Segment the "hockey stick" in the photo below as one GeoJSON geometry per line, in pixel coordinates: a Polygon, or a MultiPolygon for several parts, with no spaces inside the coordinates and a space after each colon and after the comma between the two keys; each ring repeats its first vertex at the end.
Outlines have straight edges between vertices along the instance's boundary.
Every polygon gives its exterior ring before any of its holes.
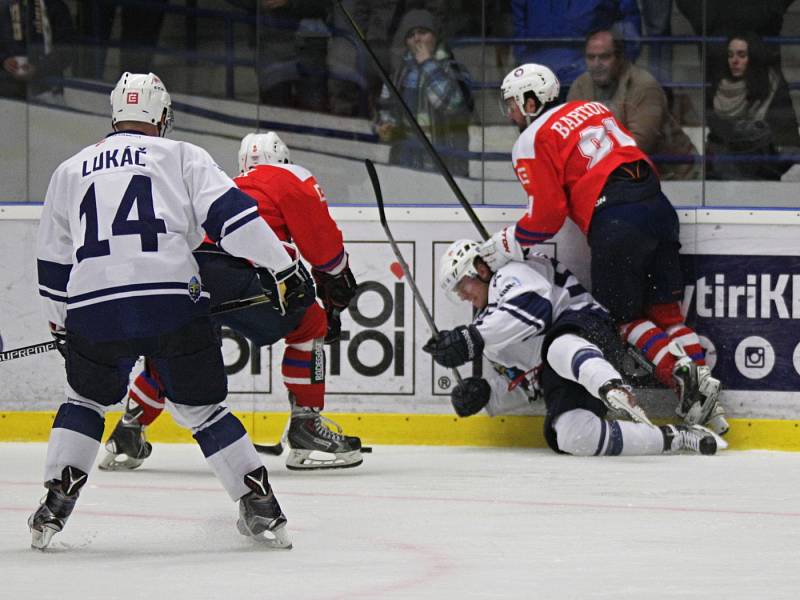
{"type": "MultiPolygon", "coordinates": [[[[49,341],[0,352],[0,363],[12,360],[40,354],[51,351],[56,349],[56,343],[53,339],[49,341]]],[[[239,310],[263,303],[273,302],[271,297],[266,294],[262,294],[254,296],[222,303],[209,310],[211,315],[218,315],[239,310]]]]}
{"type": "Polygon", "coordinates": [[[337,3],[362,45],[369,55],[383,81],[399,103],[418,138],[420,139],[442,175],[480,234],[483,240],[488,240],[490,236],[472,207],[459,187],[438,152],[434,147],[418,123],[413,113],[404,100],[367,41],[365,37],[352,17],[343,5],[341,0],[337,0],[337,3]]]}
{"type": "MultiPolygon", "coordinates": [[[[409,284],[415,300],[427,323],[433,337],[438,339],[440,333],[433,320],[433,318],[416,284],[409,267],[401,253],[399,247],[392,234],[386,218],[384,204],[379,179],[374,165],[371,160],[365,159],[365,165],[373,187],[379,212],[380,221],[394,253],[409,284]]],[[[453,367],[452,372],[457,384],[461,384],[463,381],[459,372],[453,367]]]]}

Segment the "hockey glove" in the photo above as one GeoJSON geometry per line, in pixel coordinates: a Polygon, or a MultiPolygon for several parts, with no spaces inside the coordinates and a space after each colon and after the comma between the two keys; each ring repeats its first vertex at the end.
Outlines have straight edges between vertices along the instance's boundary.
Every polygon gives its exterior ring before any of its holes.
{"type": "Polygon", "coordinates": [[[341,330],[342,326],[340,314],[340,310],[336,308],[332,308],[330,311],[326,311],[327,321],[327,329],[324,342],[330,344],[339,341],[341,337],[341,330]]]}
{"type": "Polygon", "coordinates": [[[344,269],[336,275],[331,275],[327,273],[316,269],[312,269],[312,274],[316,283],[317,289],[317,295],[323,303],[329,318],[333,308],[339,309],[340,311],[346,309],[352,299],[355,295],[357,290],[357,283],[348,265],[345,265],[344,269]]]}
{"type": "MultiPolygon", "coordinates": [[[[274,273],[274,285],[278,292],[272,296],[277,300],[277,308],[282,316],[288,312],[307,307],[313,302],[313,288],[310,276],[306,270],[298,261],[294,261],[290,267],[282,271],[274,273]]],[[[272,283],[263,279],[263,269],[259,269],[259,274],[262,279],[262,283],[268,296],[271,289],[266,285],[272,283]]]]}
{"type": "Polygon", "coordinates": [[[496,271],[511,261],[524,261],[530,249],[521,247],[515,238],[515,226],[509,226],[495,233],[490,239],[486,241],[479,247],[478,252],[480,256],[492,271],[496,271]]]}
{"type": "Polygon", "coordinates": [[[441,331],[438,337],[432,337],[423,347],[423,351],[430,353],[435,361],[439,364],[446,367],[456,367],[464,364],[481,355],[484,346],[484,342],[477,328],[473,325],[460,326],[452,330],[441,331]]]}
{"type": "Polygon", "coordinates": [[[490,398],[491,390],[489,383],[485,379],[478,377],[467,377],[451,391],[451,402],[456,413],[460,417],[467,417],[476,414],[486,406],[490,398]]]}
{"type": "Polygon", "coordinates": [[[61,355],[66,360],[67,344],[67,336],[65,328],[54,323],[50,322],[49,324],[51,335],[53,336],[55,343],[55,348],[61,355]]]}

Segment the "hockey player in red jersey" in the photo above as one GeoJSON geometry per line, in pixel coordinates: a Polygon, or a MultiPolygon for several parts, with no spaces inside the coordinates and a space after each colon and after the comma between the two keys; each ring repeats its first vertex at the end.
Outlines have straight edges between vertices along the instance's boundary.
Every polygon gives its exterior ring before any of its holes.
{"type": "Polygon", "coordinates": [[[690,424],[704,424],[721,435],[729,429],[718,401],[720,382],[711,375],[697,334],[685,324],[680,308],[683,287],[679,261],[679,223],[675,210],[662,191],[653,164],[632,137],[601,102],[575,101],[557,105],[560,83],[551,70],[542,65],[524,64],[509,72],[501,86],[501,100],[510,120],[522,131],[512,150],[513,168],[528,197],[528,209],[515,225],[502,229],[481,246],[481,256],[494,271],[510,260],[522,260],[532,246],[552,238],[569,216],[587,236],[592,255],[591,270],[593,296],[610,310],[624,339],[649,360],[659,381],[676,390],[680,400],[675,411],[690,424]]]}
{"type": "MultiPolygon", "coordinates": [[[[331,430],[320,412],[324,406],[325,384],[325,359],[323,342],[338,339],[341,327],[339,314],[355,295],[356,283],[349,266],[341,232],[329,213],[324,193],[312,174],[302,167],[290,163],[289,149],[274,132],[247,135],[242,141],[239,153],[240,175],[234,179],[238,188],[257,201],[259,213],[280,240],[295,245],[301,256],[309,263],[323,307],[313,300],[299,311],[282,315],[266,303],[214,317],[217,323],[237,331],[261,347],[283,339],[286,343],[281,370],[292,408],[287,437],[290,448],[286,464],[289,469],[326,469],[358,466],[362,462],[361,439],[331,430]]],[[[106,444],[107,454],[99,468],[112,470],[137,468],[152,451],[143,431],[164,409],[164,394],[156,373],[148,364],[145,370],[134,382],[129,392],[128,409],[106,444]]],[[[199,264],[204,288],[210,290],[212,306],[262,293],[262,278],[252,266],[225,253],[217,246],[207,241],[193,253],[199,264]]]]}

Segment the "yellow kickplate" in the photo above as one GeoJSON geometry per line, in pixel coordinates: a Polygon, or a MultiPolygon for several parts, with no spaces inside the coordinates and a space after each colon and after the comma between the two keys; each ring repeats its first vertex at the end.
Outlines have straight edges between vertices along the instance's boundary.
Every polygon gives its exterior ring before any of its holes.
{"type": "MultiPolygon", "coordinates": [[[[345,433],[360,436],[365,444],[410,445],[447,445],[497,447],[546,447],[542,432],[543,416],[511,416],[499,417],[475,416],[463,419],[451,415],[370,413],[366,414],[338,413],[325,413],[342,426],[345,433]]],[[[732,450],[761,449],[792,451],[800,451],[800,421],[756,419],[731,419],[731,431],[725,436],[732,450]]],[[[23,411],[0,412],[0,442],[46,442],[55,416],[55,411],[24,412],[23,411]]],[[[273,444],[279,440],[288,419],[288,413],[251,413],[236,413],[255,442],[265,444],[273,444]]],[[[147,429],[148,440],[158,443],[189,443],[193,441],[191,433],[174,422],[169,414],[165,413],[147,429]]],[[[113,412],[107,414],[104,441],[108,436],[122,414],[113,412]]]]}

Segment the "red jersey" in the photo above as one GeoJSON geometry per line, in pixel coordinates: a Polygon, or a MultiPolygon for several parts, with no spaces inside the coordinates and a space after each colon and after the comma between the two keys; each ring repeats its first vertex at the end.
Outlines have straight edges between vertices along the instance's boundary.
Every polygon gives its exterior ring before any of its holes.
{"type": "Polygon", "coordinates": [[[237,186],[257,202],[259,213],[267,222],[280,240],[294,243],[302,256],[315,269],[327,272],[338,272],[337,267],[343,266],[345,255],[342,233],[329,213],[324,193],[312,174],[304,168],[294,164],[269,164],[256,166],[233,180],[237,186]]]}
{"type": "Polygon", "coordinates": [[[568,215],[587,234],[597,199],[610,173],[621,164],[648,158],[637,146],[632,136],[615,118],[608,108],[599,102],[573,101],[558,106],[542,114],[521,133],[512,150],[513,167],[528,197],[528,211],[518,220],[515,231],[515,240],[522,246],[530,246],[553,237],[559,231],[568,215]]]}

